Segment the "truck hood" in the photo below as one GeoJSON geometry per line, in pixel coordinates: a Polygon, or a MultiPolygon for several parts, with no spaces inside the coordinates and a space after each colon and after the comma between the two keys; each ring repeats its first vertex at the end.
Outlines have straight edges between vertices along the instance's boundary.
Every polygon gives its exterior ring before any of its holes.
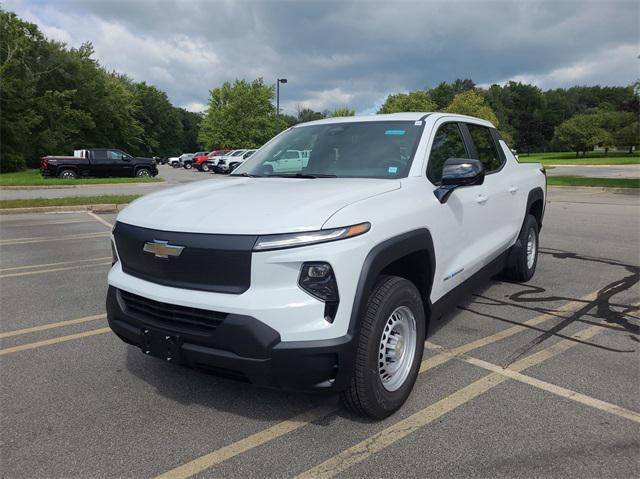
{"type": "MultiPolygon", "coordinates": [[[[194,182],[147,195],[133,202],[119,214],[118,221],[130,224],[159,230],[217,234],[272,234],[289,232],[318,230],[338,210],[350,204],[400,188],[400,180],[329,178],[305,179],[279,178],[227,178],[194,182]]],[[[354,224],[368,218],[354,218],[354,224]]]]}

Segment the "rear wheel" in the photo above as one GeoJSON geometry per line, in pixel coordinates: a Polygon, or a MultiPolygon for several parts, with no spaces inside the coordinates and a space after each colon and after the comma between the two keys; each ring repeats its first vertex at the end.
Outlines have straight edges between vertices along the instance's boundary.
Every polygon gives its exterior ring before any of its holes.
{"type": "Polygon", "coordinates": [[[184,164],[184,168],[187,169],[192,169],[192,162],[185,162],[184,164]]]}
{"type": "Polygon", "coordinates": [[[506,278],[518,282],[525,282],[530,280],[535,273],[537,262],[539,242],[539,229],[537,221],[533,215],[528,214],[526,218],[516,244],[513,246],[509,256],[509,263],[503,273],[506,278]]]}
{"type": "Polygon", "coordinates": [[[201,165],[201,171],[205,172],[209,172],[210,171],[210,167],[209,166],[206,162],[201,165]]]}
{"type": "Polygon", "coordinates": [[[149,177],[151,176],[151,173],[149,169],[145,168],[139,168],[136,172],[135,176],[140,178],[149,177]]]}
{"type": "Polygon", "coordinates": [[[76,179],[78,176],[76,171],[71,169],[64,169],[59,173],[59,177],[62,179],[76,179]]]}
{"type": "Polygon", "coordinates": [[[347,390],[341,393],[341,401],[350,410],[359,415],[377,419],[385,418],[399,409],[409,396],[415,382],[423,352],[425,335],[425,315],[421,296],[414,284],[403,278],[392,276],[384,276],[379,279],[370,296],[357,340],[355,368],[347,390]]]}

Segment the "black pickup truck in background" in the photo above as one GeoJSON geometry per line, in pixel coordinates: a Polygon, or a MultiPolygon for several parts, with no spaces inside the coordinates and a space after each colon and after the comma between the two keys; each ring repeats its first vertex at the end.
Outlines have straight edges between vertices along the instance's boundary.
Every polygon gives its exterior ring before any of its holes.
{"type": "Polygon", "coordinates": [[[74,179],[80,177],[124,177],[128,176],[145,177],[156,176],[158,172],[155,160],[151,158],[134,157],[118,149],[87,149],[74,151],[74,156],[46,156],[41,159],[41,174],[45,177],[58,177],[66,179],[74,179]]]}

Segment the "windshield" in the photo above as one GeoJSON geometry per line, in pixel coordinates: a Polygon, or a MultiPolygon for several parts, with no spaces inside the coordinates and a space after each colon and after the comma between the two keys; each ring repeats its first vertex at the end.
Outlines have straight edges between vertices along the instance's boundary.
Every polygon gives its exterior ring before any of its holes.
{"type": "Polygon", "coordinates": [[[408,175],[412,160],[422,129],[422,122],[406,121],[369,121],[359,122],[337,123],[296,127],[285,132],[254,154],[233,174],[250,176],[333,177],[386,178],[400,178],[408,175]]]}

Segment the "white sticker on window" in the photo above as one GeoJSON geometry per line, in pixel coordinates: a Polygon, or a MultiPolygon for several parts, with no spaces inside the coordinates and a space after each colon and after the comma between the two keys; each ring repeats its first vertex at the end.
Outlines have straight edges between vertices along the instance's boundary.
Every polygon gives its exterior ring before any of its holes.
{"type": "Polygon", "coordinates": [[[414,125],[416,126],[420,126],[422,125],[422,121],[420,120],[416,121],[415,121],[414,125]]]}

